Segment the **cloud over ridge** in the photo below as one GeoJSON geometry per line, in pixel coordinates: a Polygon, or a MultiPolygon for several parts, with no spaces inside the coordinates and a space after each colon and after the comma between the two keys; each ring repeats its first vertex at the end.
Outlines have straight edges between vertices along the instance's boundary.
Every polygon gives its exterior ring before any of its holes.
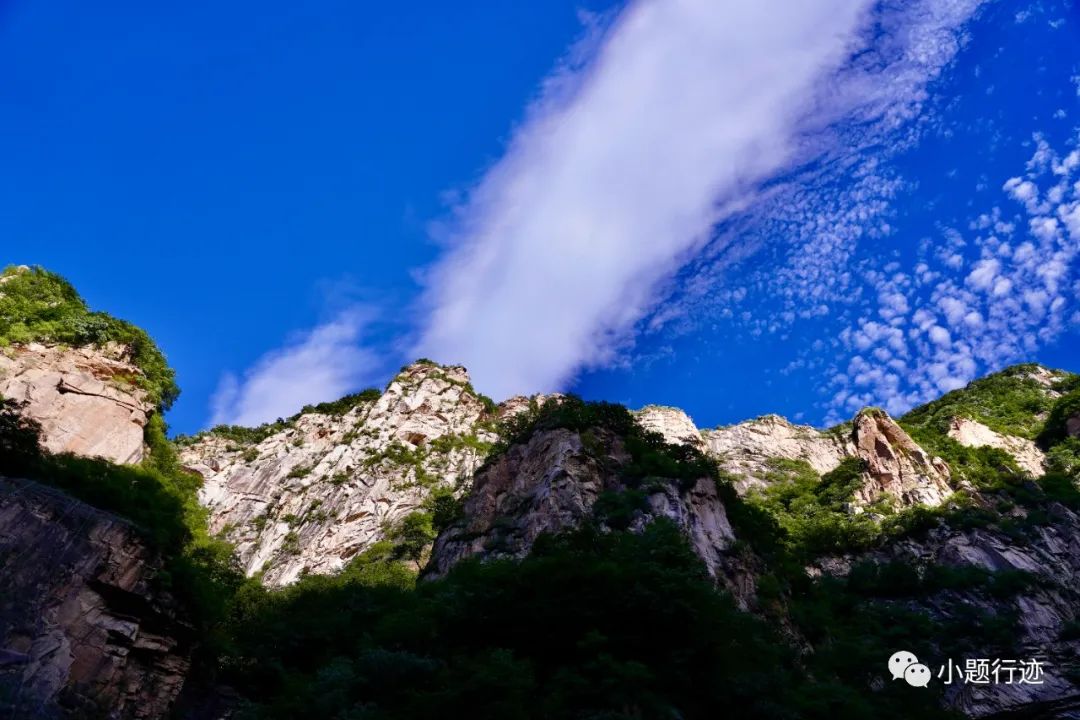
{"type": "Polygon", "coordinates": [[[414,353],[468,365],[479,388],[497,397],[554,389],[567,381],[577,369],[610,360],[619,343],[655,300],[656,287],[709,239],[709,233],[729,205],[739,203],[763,181],[799,159],[797,138],[819,83],[842,64],[858,46],[870,0],[829,0],[794,4],[777,0],[737,4],[698,0],[642,0],[629,6],[609,29],[594,57],[558,87],[572,86],[573,91],[540,97],[503,156],[484,176],[457,212],[449,250],[430,272],[423,306],[427,314],[414,353]]]}
{"type": "Polygon", "coordinates": [[[291,415],[307,404],[338,399],[363,384],[369,382],[380,367],[380,360],[377,354],[361,345],[363,331],[372,320],[373,312],[361,306],[355,306],[331,320],[295,337],[282,347],[266,353],[238,379],[232,372],[224,374],[211,401],[211,425],[228,424],[252,426],[291,415]]]}

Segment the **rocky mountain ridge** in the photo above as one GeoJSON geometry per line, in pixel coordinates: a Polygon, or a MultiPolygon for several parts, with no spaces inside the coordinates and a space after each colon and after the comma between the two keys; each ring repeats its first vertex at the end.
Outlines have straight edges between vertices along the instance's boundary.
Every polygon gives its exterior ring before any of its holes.
{"type": "Polygon", "coordinates": [[[389,530],[421,506],[434,488],[463,489],[488,448],[495,440],[492,409],[472,390],[465,369],[420,362],[403,368],[382,393],[371,393],[340,414],[308,411],[261,438],[239,433],[207,433],[181,446],[180,461],[205,479],[199,497],[210,512],[210,530],[232,541],[247,575],[259,573],[266,584],[279,585],[295,581],[302,573],[326,573],[341,569],[356,554],[387,537],[389,530]]]}
{"type": "MultiPolygon", "coordinates": [[[[0,634],[5,679],[30,689],[30,701],[58,716],[105,703],[123,717],[162,717],[182,688],[196,642],[165,582],[161,552],[189,564],[226,606],[237,587],[246,588],[242,606],[285,612],[292,599],[365,592],[373,577],[400,583],[422,571],[421,598],[467,578],[486,577],[478,567],[503,568],[551,553],[553,537],[662,537],[656,528],[674,528],[700,563],[702,576],[731,595],[742,614],[774,625],[812,676],[835,677],[849,692],[887,692],[874,674],[828,658],[845,633],[859,640],[847,652],[886,653],[874,643],[905,641],[927,658],[956,653],[1041,658],[1048,666],[1043,684],[942,689],[941,702],[972,717],[1043,714],[1064,718],[1080,712],[1080,545],[1080,403],[1076,376],[1030,365],[1007,369],[895,419],[878,409],[863,409],[851,422],[825,432],[771,415],[728,427],[700,430],[680,409],[650,406],[635,412],[565,396],[514,398],[497,405],[473,391],[466,369],[420,361],[404,368],[382,392],[366,391],[259,428],[222,427],[169,444],[162,435],[160,413],[170,376],[144,348],[140,363],[129,345],[106,340],[75,345],[38,339],[4,347],[4,401],[0,440],[5,452],[30,452],[20,438],[40,438],[45,456],[21,464],[34,478],[156,522],[172,512],[172,536],[148,544],[158,528],[127,522],[27,481],[0,480],[0,553],[8,597],[30,597],[6,607],[0,634]],[[73,562],[57,562],[38,550],[76,548],[73,562]],[[249,581],[229,577],[227,553],[249,581]]],[[[92,316],[70,296],[72,338],[90,323],[138,339],[127,326],[92,316]]],[[[222,628],[220,615],[201,623],[232,633],[239,648],[258,627],[222,628]]],[[[302,636],[293,652],[304,658],[318,649],[302,636]]],[[[252,658],[239,657],[222,666],[250,669],[252,658]]],[[[264,694],[292,685],[275,681],[259,687],[264,694]]],[[[32,323],[15,323],[23,334],[44,332],[32,323]]]]}
{"type": "MultiPolygon", "coordinates": [[[[489,448],[498,440],[497,421],[528,410],[528,399],[516,398],[493,408],[473,392],[466,369],[422,362],[405,367],[380,396],[373,395],[338,415],[310,411],[256,434],[218,429],[182,443],[181,462],[204,478],[200,499],[210,512],[210,530],[234,543],[247,575],[259,574],[268,585],[285,585],[306,573],[336,572],[360,551],[382,540],[410,513],[420,510],[434,488],[466,493],[489,448]]],[[[674,444],[690,444],[716,459],[742,492],[767,485],[769,459],[803,460],[823,474],[836,468],[845,457],[859,457],[866,463],[865,482],[853,502],[858,509],[884,499],[901,507],[919,504],[936,507],[952,492],[947,465],[923,451],[891,418],[879,411],[860,412],[849,435],[794,426],[776,415],[718,430],[699,430],[682,410],[652,406],[634,413],[640,426],[674,444]]],[[[568,528],[587,515],[600,492],[614,487],[594,472],[587,483],[572,475],[557,481],[582,439],[562,436],[535,461],[544,471],[543,486],[517,492],[542,493],[545,504],[524,521],[523,537],[533,539],[541,532],[568,528]],[[576,496],[565,508],[551,482],[572,488],[576,496]]],[[[691,526],[699,527],[698,512],[710,514],[710,543],[723,540],[723,507],[706,510],[687,504],[687,497],[666,496],[654,500],[691,526]]],[[[527,540],[510,555],[522,556],[532,543],[527,540]]],[[[485,483],[473,483],[472,499],[485,483]]],[[[703,558],[715,554],[701,545],[703,558]]],[[[488,542],[479,534],[472,544],[488,542]]],[[[611,448],[616,463],[621,451],[611,448]]],[[[438,558],[443,571],[447,559],[438,558]]],[[[454,552],[461,557],[476,553],[454,552]]]]}

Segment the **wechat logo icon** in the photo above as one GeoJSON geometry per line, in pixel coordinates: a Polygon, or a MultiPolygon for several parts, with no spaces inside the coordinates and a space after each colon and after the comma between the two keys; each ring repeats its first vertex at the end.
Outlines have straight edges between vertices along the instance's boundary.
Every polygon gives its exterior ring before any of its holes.
{"type": "Polygon", "coordinates": [[[891,656],[888,662],[888,668],[893,680],[903,679],[913,687],[927,687],[931,678],[931,672],[928,666],[921,664],[913,653],[906,651],[898,651],[891,656]]]}

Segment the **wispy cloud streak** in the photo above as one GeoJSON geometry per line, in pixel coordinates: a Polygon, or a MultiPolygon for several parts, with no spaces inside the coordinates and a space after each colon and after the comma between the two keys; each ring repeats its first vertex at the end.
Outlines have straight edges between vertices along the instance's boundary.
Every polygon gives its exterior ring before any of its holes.
{"type": "Polygon", "coordinates": [[[211,401],[211,424],[255,425],[291,415],[308,404],[337,399],[373,379],[381,368],[379,356],[361,344],[363,331],[372,319],[372,313],[362,308],[354,308],[340,314],[334,319],[296,337],[282,347],[266,353],[240,378],[230,373],[224,374],[211,401]]]}
{"type": "Polygon", "coordinates": [[[820,0],[810,3],[763,0],[753,3],[719,3],[714,0],[643,0],[628,7],[608,31],[594,57],[581,68],[563,72],[547,84],[560,90],[545,93],[530,111],[501,160],[490,169],[458,210],[447,254],[429,273],[425,307],[427,314],[416,353],[469,366],[479,387],[494,396],[549,390],[565,382],[580,367],[609,361],[628,331],[654,303],[657,286],[706,241],[715,223],[769,177],[802,159],[798,137],[813,114],[817,85],[844,63],[862,40],[860,32],[870,0],[820,0]]]}

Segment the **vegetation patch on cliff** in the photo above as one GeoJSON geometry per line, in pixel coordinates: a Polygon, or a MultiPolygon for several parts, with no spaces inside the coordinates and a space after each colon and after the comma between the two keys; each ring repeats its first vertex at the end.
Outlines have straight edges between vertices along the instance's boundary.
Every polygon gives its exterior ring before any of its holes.
{"type": "MultiPolygon", "coordinates": [[[[1035,440],[1043,427],[1043,419],[1055,402],[1045,385],[1033,376],[1043,368],[1033,363],[1014,366],[974,381],[965,387],[951,392],[938,399],[916,408],[900,418],[900,424],[912,435],[920,429],[930,429],[944,436],[953,417],[963,417],[978,421],[999,433],[1035,440]]],[[[1074,376],[1066,373],[1059,373],[1064,380],[1074,376]]]]}
{"type": "Polygon", "coordinates": [[[58,343],[77,347],[89,345],[100,346],[113,342],[127,347],[133,364],[143,372],[133,380],[147,393],[148,399],[163,410],[169,408],[179,394],[174,372],[157,346],[145,331],[129,323],[102,312],[91,311],[73,286],[61,276],[38,267],[29,268],[7,267],[0,275],[0,347],[31,342],[58,343]]]}

